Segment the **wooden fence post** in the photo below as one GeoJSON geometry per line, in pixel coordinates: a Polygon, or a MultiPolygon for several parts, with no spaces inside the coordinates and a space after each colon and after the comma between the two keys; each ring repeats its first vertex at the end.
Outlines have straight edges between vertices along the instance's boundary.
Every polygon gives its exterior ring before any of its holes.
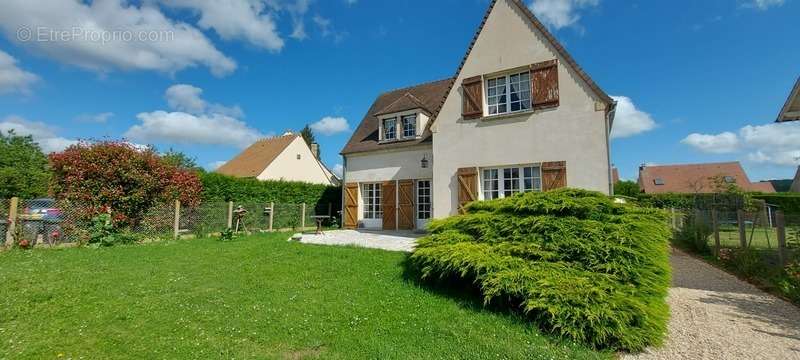
{"type": "Polygon", "coordinates": [[[786,240],[785,223],[785,219],[783,211],[775,211],[775,224],[777,228],[778,248],[778,253],[779,261],[782,266],[786,264],[787,259],[786,248],[786,240]]]}
{"type": "Polygon", "coordinates": [[[16,232],[17,219],[18,215],[19,198],[13,196],[10,201],[9,210],[9,217],[7,226],[6,230],[6,234],[5,245],[9,247],[13,245],[14,239],[14,235],[16,232]]]}
{"type": "Polygon", "coordinates": [[[174,239],[178,239],[180,235],[180,218],[181,204],[179,200],[175,200],[174,218],[173,237],[174,239]]]}
{"type": "Polygon", "coordinates": [[[275,207],[274,202],[270,202],[270,212],[269,225],[269,229],[268,229],[270,232],[273,231],[273,221],[275,213],[275,207]]]}
{"type": "Polygon", "coordinates": [[[227,227],[228,229],[232,229],[233,225],[233,201],[230,201],[228,204],[227,221],[227,227]]]}
{"type": "Polygon", "coordinates": [[[747,247],[746,229],[745,218],[745,214],[744,210],[739,209],[737,212],[737,220],[739,233],[740,247],[743,249],[747,247]]]}
{"type": "Polygon", "coordinates": [[[305,226],[306,208],[306,203],[302,203],[301,222],[301,232],[304,228],[305,230],[305,226]]]}
{"type": "Polygon", "coordinates": [[[719,223],[718,218],[718,214],[717,210],[712,208],[712,224],[714,236],[715,245],[714,252],[715,257],[719,258],[721,245],[720,242],[719,223]]]}

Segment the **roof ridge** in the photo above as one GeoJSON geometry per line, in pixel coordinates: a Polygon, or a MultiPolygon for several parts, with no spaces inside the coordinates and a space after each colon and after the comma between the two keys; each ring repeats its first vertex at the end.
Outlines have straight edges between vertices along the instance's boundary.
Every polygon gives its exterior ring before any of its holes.
{"type": "Polygon", "coordinates": [[[703,166],[714,165],[733,164],[737,164],[741,165],[742,164],[738,161],[724,161],[720,162],[697,163],[678,164],[674,164],[654,165],[645,165],[644,168],[665,167],[691,166],[703,166]]]}

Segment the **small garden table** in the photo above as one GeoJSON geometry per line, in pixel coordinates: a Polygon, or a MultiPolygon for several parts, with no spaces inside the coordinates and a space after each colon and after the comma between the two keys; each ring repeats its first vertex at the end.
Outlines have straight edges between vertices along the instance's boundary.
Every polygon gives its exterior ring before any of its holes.
{"type": "Polygon", "coordinates": [[[326,215],[314,215],[316,216],[311,216],[316,222],[317,226],[316,229],[315,234],[319,235],[322,234],[324,235],[324,232],[322,230],[322,225],[325,220],[330,219],[330,216],[326,215]]]}

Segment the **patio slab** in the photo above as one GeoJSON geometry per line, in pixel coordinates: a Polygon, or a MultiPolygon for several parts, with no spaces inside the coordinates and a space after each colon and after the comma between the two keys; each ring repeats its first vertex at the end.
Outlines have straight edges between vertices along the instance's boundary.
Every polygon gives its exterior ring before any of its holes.
{"type": "Polygon", "coordinates": [[[394,251],[412,252],[416,243],[416,239],[425,235],[423,234],[410,231],[378,231],[356,230],[335,230],[333,231],[327,231],[323,234],[302,234],[301,243],[325,245],[351,245],[368,248],[373,248],[394,251]]]}

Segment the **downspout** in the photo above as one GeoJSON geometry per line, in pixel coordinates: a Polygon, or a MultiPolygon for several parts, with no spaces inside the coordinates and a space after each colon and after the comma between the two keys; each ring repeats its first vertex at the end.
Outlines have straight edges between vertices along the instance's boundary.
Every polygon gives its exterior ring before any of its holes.
{"type": "Polygon", "coordinates": [[[345,203],[346,180],[347,168],[347,159],[346,155],[342,155],[343,163],[342,177],[341,184],[341,190],[340,197],[341,195],[340,205],[341,207],[339,211],[340,219],[340,229],[344,229],[345,203]]]}
{"type": "Polygon", "coordinates": [[[610,141],[610,135],[615,115],[617,103],[613,102],[607,106],[605,120],[605,124],[606,132],[605,130],[607,148],[608,174],[609,194],[613,196],[614,195],[613,172],[611,160],[610,141]]]}

